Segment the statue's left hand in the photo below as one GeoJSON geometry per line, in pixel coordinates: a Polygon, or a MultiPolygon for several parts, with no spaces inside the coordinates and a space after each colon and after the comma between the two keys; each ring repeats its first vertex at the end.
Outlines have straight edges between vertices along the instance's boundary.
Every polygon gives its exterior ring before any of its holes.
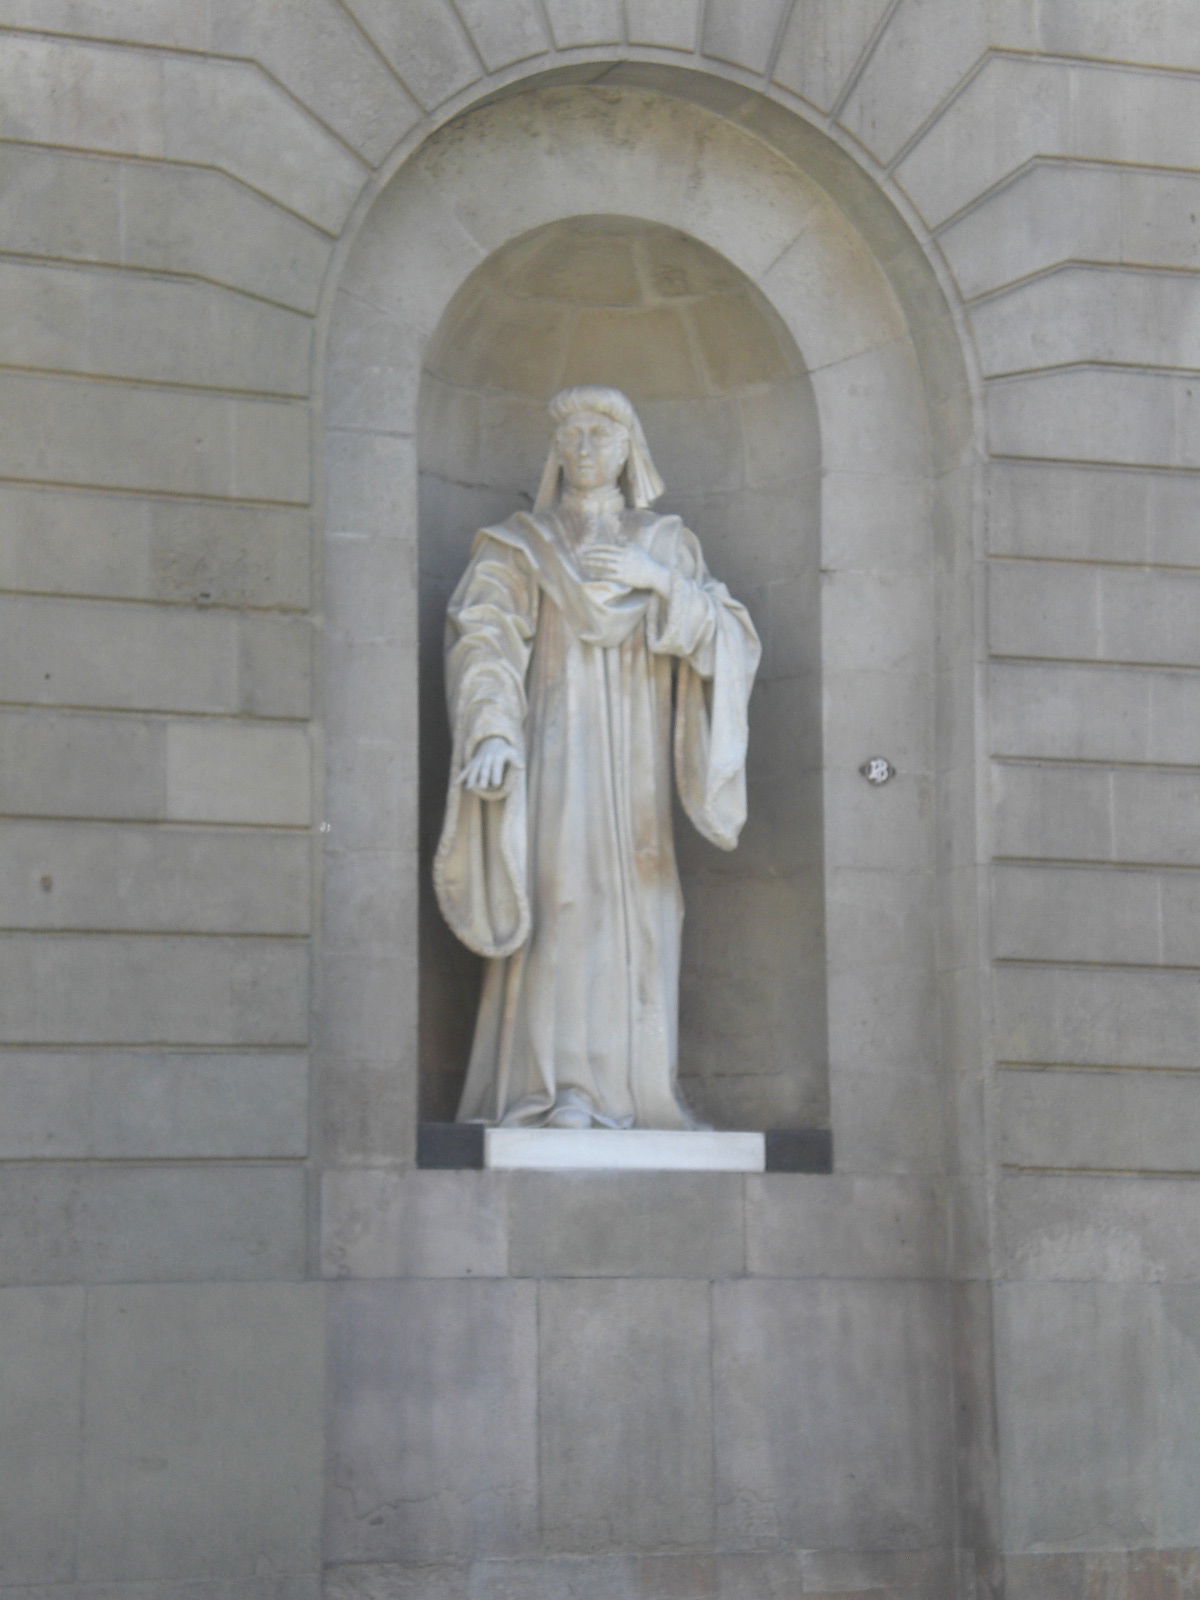
{"type": "Polygon", "coordinates": [[[635,589],[649,589],[664,597],[669,593],[671,576],[669,569],[649,556],[639,545],[621,545],[597,544],[581,552],[579,558],[586,577],[594,581],[606,580],[635,589]]]}

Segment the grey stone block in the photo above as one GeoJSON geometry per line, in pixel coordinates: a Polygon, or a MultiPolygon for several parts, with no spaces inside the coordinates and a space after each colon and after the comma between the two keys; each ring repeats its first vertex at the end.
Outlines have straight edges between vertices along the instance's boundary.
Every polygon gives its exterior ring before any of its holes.
{"type": "Polygon", "coordinates": [[[0,1290],[0,1338],[4,1351],[5,1382],[0,1387],[0,1437],[4,1442],[2,1467],[4,1492],[0,1499],[0,1583],[19,1585],[66,1583],[73,1579],[79,1487],[78,1456],[82,1445],[80,1407],[83,1368],[84,1290],[75,1288],[0,1290]]]}
{"type": "Polygon", "coordinates": [[[1190,623],[1200,591],[1200,577],[1189,573],[1129,571],[1109,568],[1087,568],[1076,562],[1059,564],[1040,559],[1036,563],[1008,560],[992,564],[989,581],[989,637],[993,653],[1003,655],[1192,666],[1200,661],[1190,623]]]}
{"type": "Polygon", "coordinates": [[[62,1044],[304,1045],[307,1041],[308,952],[303,941],[283,939],[54,934],[34,935],[9,934],[0,938],[0,947],[12,980],[12,996],[1,1025],[3,1042],[23,1044],[62,1044]]]}
{"type": "Polygon", "coordinates": [[[92,1291],[89,1307],[85,1399],[84,1502],[80,1526],[78,1576],[83,1580],[248,1579],[268,1571],[315,1574],[320,1564],[323,1392],[323,1286],[311,1284],[205,1284],[114,1287],[92,1291]]]}
{"type": "Polygon", "coordinates": [[[452,9],[440,0],[410,0],[402,14],[384,0],[356,0],[355,16],[419,101],[427,107],[435,106],[480,76],[480,66],[452,9]]]}
{"type": "Polygon", "coordinates": [[[547,0],[546,11],[555,45],[558,49],[599,44],[618,43],[622,37],[623,18],[620,0],[547,0]]]}
{"type": "Polygon", "coordinates": [[[6,373],[0,392],[10,422],[0,445],[0,469],[11,478],[75,485],[264,500],[303,504],[308,500],[308,417],[304,404],[77,379],[6,373]]]}
{"type": "MultiPolygon", "coordinates": [[[[386,1164],[416,1160],[417,1083],[413,1065],[416,1061],[414,1030],[408,1028],[404,1051],[367,1059],[338,1053],[331,1041],[318,1050],[321,1075],[320,1123],[322,1156],[328,1165],[386,1164]]],[[[324,1016],[317,1020],[323,1029],[324,1016]]]]}
{"type": "Polygon", "coordinates": [[[1079,370],[991,380],[988,390],[988,436],[991,449],[997,454],[1089,462],[1114,462],[1159,467],[1193,467],[1200,464],[1200,431],[1185,377],[1115,367],[1079,370]]]}
{"type": "Polygon", "coordinates": [[[643,1591],[639,1583],[639,1565],[636,1556],[615,1553],[595,1556],[551,1555],[532,1560],[480,1561],[471,1566],[468,1594],[469,1600],[591,1600],[643,1600],[643,1591]]]}
{"type": "Polygon", "coordinates": [[[187,58],[166,57],[161,64],[161,93],[165,154],[220,168],[333,235],[338,234],[366,176],[367,165],[253,63],[211,57],[201,65],[187,58]],[[260,139],[246,139],[243,131],[250,126],[265,129],[260,139]]]}
{"type": "Polygon", "coordinates": [[[469,1567],[465,1565],[430,1565],[399,1563],[355,1563],[348,1565],[325,1566],[322,1600],[468,1600],[469,1567]]]}
{"type": "Polygon", "coordinates": [[[1200,1170],[1200,1156],[1195,1137],[1195,1121],[1200,1100],[1200,1080],[1195,1073],[1051,1071],[1002,1071],[997,1078],[996,1131],[998,1153],[1002,1162],[1015,1167],[1182,1173],[1200,1170]]]}
{"type": "Polygon", "coordinates": [[[1157,1542],[1166,1548],[1192,1552],[1191,1581],[1200,1575],[1200,1456],[1197,1445],[1200,1434],[1200,1287],[1171,1286],[1162,1290],[1163,1342],[1160,1400],[1162,1408],[1157,1542]]]}
{"type": "Polygon", "coordinates": [[[306,825],[311,817],[310,744],[308,730],[205,719],[165,723],[165,814],[173,821],[306,825]]]}
{"type": "Polygon", "coordinates": [[[534,1285],[506,1282],[410,1281],[398,1284],[340,1284],[331,1286],[331,1413],[332,1478],[326,1530],[327,1561],[434,1561],[478,1555],[518,1554],[537,1545],[536,1313],[534,1285]]]}
{"type": "Polygon", "coordinates": [[[501,11],[489,5],[487,0],[459,0],[458,9],[487,68],[494,71],[512,62],[543,53],[550,47],[538,7],[530,0],[515,0],[501,11]]]}
{"type": "Polygon", "coordinates": [[[507,1275],[508,1229],[506,1210],[506,1177],[490,1172],[393,1170],[358,1168],[325,1173],[322,1186],[321,1259],[324,1276],[342,1278],[404,1278],[503,1277],[507,1275]]]}
{"type": "Polygon", "coordinates": [[[1113,835],[1112,772],[1104,769],[1004,762],[993,764],[991,782],[995,854],[1002,856],[1087,860],[1113,859],[1113,835]]]}
{"type": "Polygon", "coordinates": [[[539,1416],[542,1534],[547,1549],[562,1551],[667,1550],[709,1545],[714,1535],[709,1285],[661,1278],[656,1280],[560,1281],[543,1283],[539,1290],[539,1416]]]}
{"type": "Polygon", "coordinates": [[[305,107],[374,166],[383,161],[420,115],[412,99],[364,38],[349,15],[318,0],[303,0],[290,6],[285,19],[275,13],[241,5],[235,0],[216,0],[211,7],[211,49],[218,54],[255,59],[305,107]]]}
{"type": "Polygon", "coordinates": [[[180,279],[156,279],[117,270],[10,263],[0,268],[0,354],[8,366],[129,378],[153,382],[304,397],[307,393],[311,322],[308,316],[213,286],[180,279]]]}
{"type": "Polygon", "coordinates": [[[1065,267],[993,296],[973,308],[972,321],[984,372],[991,374],[1070,365],[1083,361],[1163,367],[1196,365],[1200,349],[1189,332],[1195,321],[1196,288],[1187,275],[1089,265],[1065,267]]]}
{"type": "Polygon", "coordinates": [[[825,1277],[938,1278],[945,1273],[947,1262],[947,1227],[944,1198],[939,1183],[913,1179],[778,1174],[746,1179],[747,1271],[757,1276],[789,1278],[825,1277]]]}
{"type": "Polygon", "coordinates": [[[739,1175],[710,1173],[580,1173],[514,1174],[509,1181],[510,1272],[521,1277],[721,1277],[740,1273],[744,1267],[742,1202],[744,1182],[739,1175]]]}
{"type": "Polygon", "coordinates": [[[945,1375],[950,1355],[946,1296],[936,1284],[831,1281],[786,1282],[747,1280],[714,1287],[714,1368],[719,1539],[727,1551],[771,1550],[786,1545],[809,1549],[925,1549],[943,1544],[950,1534],[951,1398],[945,1375]]]}
{"type": "Polygon", "coordinates": [[[210,41],[207,17],[191,8],[186,0],[168,0],[162,4],[155,4],[148,13],[134,0],[97,0],[83,11],[71,0],[6,0],[0,11],[0,20],[7,27],[42,29],[52,32],[109,40],[118,39],[128,43],[145,43],[190,50],[204,50],[210,41]]]}
{"type": "Polygon", "coordinates": [[[996,1194],[997,1271],[1006,1278],[1061,1281],[1156,1282],[1200,1282],[1200,1195],[1191,1179],[1010,1174],[998,1182],[996,1194]]]}
{"type": "Polygon", "coordinates": [[[1163,874],[1130,870],[1009,866],[992,869],[992,930],[994,955],[1000,959],[1153,965],[1163,959],[1163,874]]]}
{"type": "Polygon", "coordinates": [[[704,55],[738,65],[756,73],[767,71],[785,8],[778,0],[755,4],[739,4],[737,0],[719,0],[707,7],[700,49],[704,55]]]}
{"type": "MultiPolygon", "coordinates": [[[[904,8],[901,14],[893,17],[842,112],[844,122],[881,160],[888,160],[968,71],[989,43],[985,14],[972,8],[958,7],[946,0],[904,8]]],[[[1004,43],[1017,42],[1006,36],[1004,43]]]]}
{"type": "Polygon", "coordinates": [[[159,60],[146,52],[110,50],[72,41],[17,34],[10,41],[3,65],[4,136],[45,145],[64,145],[78,149],[113,150],[150,157],[164,154],[159,60]]]}
{"type": "Polygon", "coordinates": [[[885,1174],[936,1175],[946,1171],[951,1147],[948,1123],[950,1115],[945,1075],[926,1061],[911,1061],[898,1053],[891,1060],[857,1066],[850,1057],[832,1062],[830,1078],[832,1120],[836,1141],[835,1161],[837,1173],[881,1176],[885,1174]]]}
{"type": "Polygon", "coordinates": [[[775,80],[822,110],[830,110],[887,8],[886,0],[852,0],[832,11],[795,8],[788,22],[774,70],[775,80]]]}
{"type": "Polygon", "coordinates": [[[301,835],[148,827],[126,824],[41,823],[28,821],[0,824],[0,924],[11,929],[72,929],[126,931],[301,934],[309,932],[310,843],[301,835]]]}
{"type": "Polygon", "coordinates": [[[626,0],[627,23],[630,42],[636,44],[649,44],[691,52],[697,48],[697,32],[700,13],[700,0],[626,0]]]}
{"type": "Polygon", "coordinates": [[[1160,762],[1169,765],[1191,764],[1200,759],[1200,721],[1195,674],[1125,666],[995,663],[990,672],[991,736],[993,754],[1062,760],[1160,762]]]}
{"type": "Polygon", "coordinates": [[[8,1050],[0,1054],[0,1159],[99,1158],[301,1157],[307,1152],[307,1057],[277,1051],[254,1055],[142,1052],[41,1052],[8,1050]]]}
{"type": "Polygon", "coordinates": [[[718,1558],[709,1554],[644,1555],[640,1561],[640,1600],[717,1600],[719,1583],[718,1558]]]}
{"type": "Polygon", "coordinates": [[[9,485],[0,490],[0,580],[7,589],[113,598],[303,609],[308,605],[309,531],[307,514],[301,510],[136,497],[9,485]]]}
{"type": "MultiPolygon", "coordinates": [[[[192,271],[303,311],[315,312],[331,246],[327,235],[300,216],[281,207],[220,171],[144,162],[124,162],[118,168],[124,261],[131,266],[174,271],[192,271]]],[[[115,258],[99,250],[90,250],[107,260],[115,258]]],[[[94,171],[94,161],[87,161],[87,172],[94,171]]]]}
{"type": "Polygon", "coordinates": [[[1010,1550],[1064,1546],[1114,1548],[1152,1541],[1157,1523],[1158,1408],[1160,1315],[1156,1294],[1134,1284],[1002,1284],[996,1291],[996,1379],[1001,1451],[1005,1463],[1004,1540],[1010,1550]]]}
{"type": "Polygon", "coordinates": [[[0,810],[9,815],[156,818],[164,815],[165,724],[151,719],[68,714],[49,710],[0,712],[0,734],[7,756],[0,770],[0,810]]]}
{"type": "Polygon", "coordinates": [[[25,1162],[0,1164],[0,1282],[23,1284],[132,1281],[293,1278],[303,1273],[305,1258],[304,1180],[299,1166],[233,1166],[69,1165],[25,1162]]]}
{"type": "Polygon", "coordinates": [[[413,439],[406,435],[331,428],[326,446],[326,498],[329,533],[367,535],[379,538],[404,539],[411,528],[416,500],[416,455],[413,439]]]}
{"type": "Polygon", "coordinates": [[[999,966],[994,977],[997,1058],[1014,1063],[1194,1068],[1195,1040],[1200,1020],[1200,1002],[1193,973],[1185,971],[1101,968],[999,966]]]}

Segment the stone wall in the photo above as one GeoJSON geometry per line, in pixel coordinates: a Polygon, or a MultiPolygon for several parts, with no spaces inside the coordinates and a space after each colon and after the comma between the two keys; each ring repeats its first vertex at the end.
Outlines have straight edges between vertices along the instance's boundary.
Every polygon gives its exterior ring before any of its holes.
{"type": "Polygon", "coordinates": [[[0,892],[6,980],[0,1027],[1,1591],[73,1600],[312,1600],[325,1580],[338,1597],[901,1595],[1081,1600],[1194,1593],[1200,1544],[1200,1206],[1196,1061],[1197,555],[1200,36],[1191,0],[1109,6],[1051,0],[339,0],[0,0],[0,613],[0,892]],[[786,325],[810,379],[820,444],[825,952],[833,1177],[556,1178],[420,1172],[411,1165],[417,1104],[417,405],[430,342],[454,290],[515,236],[584,212],[632,216],[694,236],[734,264],[786,325]],[[873,792],[854,769],[868,754],[890,755],[901,775],[873,792]]]}

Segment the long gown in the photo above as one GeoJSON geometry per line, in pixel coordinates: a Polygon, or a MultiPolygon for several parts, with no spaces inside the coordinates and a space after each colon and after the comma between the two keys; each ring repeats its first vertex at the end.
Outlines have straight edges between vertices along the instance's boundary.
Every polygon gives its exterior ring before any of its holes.
{"type": "Polygon", "coordinates": [[[671,751],[681,801],[694,826],[717,847],[733,849],[744,821],[747,702],[761,648],[747,612],[707,573],[698,542],[677,517],[623,508],[597,535],[604,542],[635,541],[671,572],[669,596],[584,578],[575,555],[581,535],[564,513],[519,514],[476,535],[471,561],[447,608],[447,673],[453,749],[448,805],[433,873],[440,906],[455,934],[488,962],[459,1120],[537,1126],[567,1103],[602,1127],[696,1127],[677,1090],[678,997],[682,904],[672,838],[671,751]],[[461,784],[461,772],[481,739],[504,736],[522,755],[496,798],[482,799],[461,784]]]}

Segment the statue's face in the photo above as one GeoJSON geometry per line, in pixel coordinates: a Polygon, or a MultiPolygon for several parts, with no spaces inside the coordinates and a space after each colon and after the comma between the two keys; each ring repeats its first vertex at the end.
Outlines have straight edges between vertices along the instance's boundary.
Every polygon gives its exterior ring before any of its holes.
{"type": "Polygon", "coordinates": [[[590,490],[615,486],[628,457],[630,442],[628,430],[609,417],[593,412],[581,412],[568,417],[555,431],[555,445],[567,485],[573,490],[590,490]]]}

